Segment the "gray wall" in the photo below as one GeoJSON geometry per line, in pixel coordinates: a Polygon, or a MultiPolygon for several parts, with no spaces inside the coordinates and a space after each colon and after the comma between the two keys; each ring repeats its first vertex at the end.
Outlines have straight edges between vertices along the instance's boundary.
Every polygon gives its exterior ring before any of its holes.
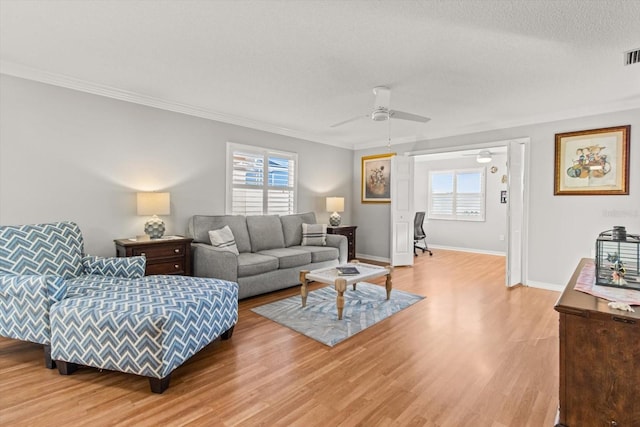
{"type": "Polygon", "coordinates": [[[484,167],[486,178],[486,202],[485,221],[458,221],[440,220],[425,218],[424,229],[427,236],[427,242],[430,247],[442,247],[464,249],[487,253],[506,254],[507,246],[505,237],[507,228],[507,204],[500,204],[500,191],[507,188],[506,184],[501,183],[501,176],[507,173],[506,166],[506,154],[494,154],[490,163],[482,164],[477,163],[474,155],[463,158],[422,161],[416,159],[414,171],[415,180],[414,185],[414,211],[428,211],[428,178],[430,170],[441,170],[464,169],[484,167]],[[492,166],[498,167],[498,171],[494,173],[489,172],[492,166]]]}
{"type": "MultiPolygon", "coordinates": [[[[599,233],[616,225],[626,226],[629,233],[640,233],[640,108],[627,111],[553,122],[397,145],[392,146],[394,152],[400,153],[501,141],[523,137],[530,137],[530,176],[529,207],[527,224],[529,235],[527,247],[528,284],[539,286],[564,286],[581,258],[591,256],[599,233]],[[630,177],[630,194],[626,196],[554,196],[554,137],[556,133],[623,125],[631,124],[630,177]]],[[[358,253],[369,254],[381,258],[389,258],[389,205],[378,205],[356,204],[352,212],[358,228],[358,253]]],[[[362,156],[383,153],[388,150],[381,148],[356,151],[353,162],[353,180],[360,180],[360,160],[362,156]]],[[[359,187],[354,186],[353,198],[359,197],[359,187]]]]}
{"type": "Polygon", "coordinates": [[[135,196],[136,191],[169,191],[171,195],[171,215],[164,218],[168,234],[184,234],[188,217],[194,214],[224,214],[226,141],[296,152],[299,156],[298,212],[315,211],[320,222],[328,222],[324,196],[346,196],[343,223],[351,223],[353,151],[166,111],[3,75],[0,75],[0,224],[7,225],[66,220],[76,221],[84,232],[86,252],[97,255],[114,255],[113,239],[143,234],[144,217],[136,217],[135,196]]]}

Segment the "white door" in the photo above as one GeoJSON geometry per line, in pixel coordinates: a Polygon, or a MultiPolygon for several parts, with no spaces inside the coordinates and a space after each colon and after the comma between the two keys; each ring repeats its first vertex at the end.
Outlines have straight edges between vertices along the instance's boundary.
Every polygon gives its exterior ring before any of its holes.
{"type": "Polygon", "coordinates": [[[414,258],[413,247],[413,200],[414,196],[413,181],[414,158],[407,156],[393,156],[391,160],[391,189],[390,193],[391,199],[391,213],[390,217],[391,221],[391,240],[390,244],[391,252],[391,266],[398,266],[413,265],[414,258]]]}
{"type": "Polygon", "coordinates": [[[524,222],[525,206],[525,196],[526,172],[525,153],[526,145],[521,141],[510,141],[508,145],[508,168],[509,172],[508,191],[508,240],[507,263],[507,272],[506,285],[509,287],[523,283],[523,255],[524,247],[523,242],[525,237],[523,228],[524,222]]]}

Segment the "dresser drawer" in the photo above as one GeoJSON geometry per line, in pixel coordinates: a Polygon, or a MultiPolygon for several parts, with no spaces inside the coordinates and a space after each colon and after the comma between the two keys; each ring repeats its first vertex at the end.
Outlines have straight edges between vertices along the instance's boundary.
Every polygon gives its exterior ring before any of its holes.
{"type": "Polygon", "coordinates": [[[185,244],[170,244],[172,245],[153,246],[134,248],[132,252],[134,256],[144,256],[148,259],[164,258],[171,257],[182,257],[185,251],[185,244]]]}
{"type": "Polygon", "coordinates": [[[159,275],[157,274],[165,275],[170,274],[185,275],[185,267],[183,259],[177,259],[173,260],[161,262],[151,262],[147,263],[145,273],[147,275],[159,275]]]}

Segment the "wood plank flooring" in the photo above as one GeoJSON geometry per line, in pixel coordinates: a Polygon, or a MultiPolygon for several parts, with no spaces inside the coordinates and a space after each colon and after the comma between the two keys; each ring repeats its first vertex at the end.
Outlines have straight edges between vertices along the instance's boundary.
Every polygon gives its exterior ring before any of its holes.
{"type": "MultiPolygon", "coordinates": [[[[124,425],[157,426],[451,426],[496,427],[552,426],[558,401],[558,315],[553,309],[559,293],[524,287],[507,290],[504,285],[504,257],[436,250],[433,257],[420,254],[414,266],[394,270],[393,287],[427,296],[424,300],[332,348],[323,345],[251,312],[249,308],[299,293],[299,287],[241,301],[238,325],[231,340],[214,342],[173,373],[169,389],[163,395],[151,394],[146,378],[82,367],[71,376],[60,376],[56,370],[44,369],[41,346],[0,337],[0,426],[83,426],[124,425]]],[[[384,277],[374,282],[385,284],[384,277]]],[[[323,285],[311,284],[311,290],[323,285]]]]}

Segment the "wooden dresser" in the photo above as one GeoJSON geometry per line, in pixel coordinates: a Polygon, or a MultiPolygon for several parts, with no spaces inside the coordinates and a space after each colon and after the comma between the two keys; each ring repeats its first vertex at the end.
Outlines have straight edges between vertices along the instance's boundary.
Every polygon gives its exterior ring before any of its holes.
{"type": "Polygon", "coordinates": [[[583,266],[591,260],[583,258],[554,308],[560,313],[560,385],[558,426],[573,427],[640,427],[640,307],[635,306],[636,313],[632,313],[609,308],[608,301],[573,289],[583,266]]]}
{"type": "Polygon", "coordinates": [[[115,240],[116,252],[118,257],[138,256],[142,255],[146,257],[146,266],[145,275],[170,274],[192,276],[191,263],[191,238],[187,238],[176,236],[175,238],[147,239],[119,239],[115,240]]]}
{"type": "Polygon", "coordinates": [[[348,262],[356,257],[356,230],[357,226],[327,226],[327,234],[337,234],[346,236],[348,240],[348,262]]]}

